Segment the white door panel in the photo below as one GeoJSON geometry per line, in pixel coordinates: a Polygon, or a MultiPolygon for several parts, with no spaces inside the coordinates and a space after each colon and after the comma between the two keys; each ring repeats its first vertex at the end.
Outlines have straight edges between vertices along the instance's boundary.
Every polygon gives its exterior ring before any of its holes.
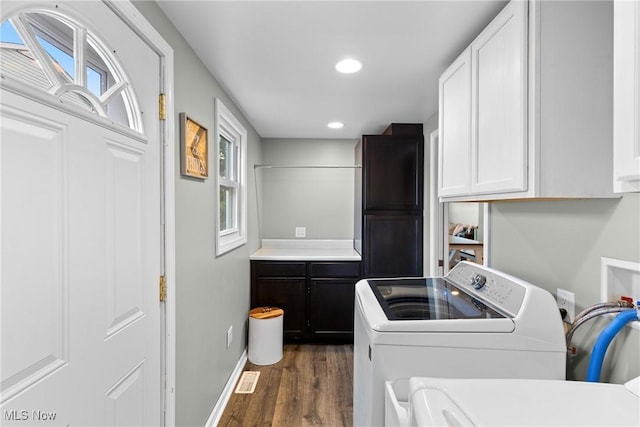
{"type": "Polygon", "coordinates": [[[1,296],[2,354],[0,373],[4,400],[62,367],[68,362],[68,303],[67,269],[62,256],[66,247],[64,201],[66,197],[62,161],[66,146],[65,127],[61,124],[40,118],[26,112],[2,109],[2,141],[0,145],[1,217],[0,231],[2,238],[1,256],[2,292],[1,296]]]}
{"type": "Polygon", "coordinates": [[[1,372],[0,405],[3,425],[159,425],[161,421],[160,306],[158,299],[158,277],[162,274],[161,221],[161,151],[157,105],[160,63],[158,56],[101,2],[61,3],[61,12],[82,17],[98,26],[96,33],[125,52],[120,57],[140,104],[144,136],[110,126],[103,121],[92,121],[3,89],[0,100],[1,128],[0,157],[0,221],[1,325],[1,372]]]}

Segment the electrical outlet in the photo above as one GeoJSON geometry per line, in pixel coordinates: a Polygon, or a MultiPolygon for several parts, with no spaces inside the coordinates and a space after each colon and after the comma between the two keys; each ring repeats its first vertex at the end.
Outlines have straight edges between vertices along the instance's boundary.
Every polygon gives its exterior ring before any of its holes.
{"type": "Polygon", "coordinates": [[[299,238],[303,238],[306,237],[306,227],[296,227],[295,230],[295,237],[299,238]]]}
{"type": "Polygon", "coordinates": [[[571,292],[558,288],[557,291],[556,296],[558,308],[560,309],[564,308],[567,312],[566,321],[570,323],[575,319],[575,294],[571,292]]]}
{"type": "Polygon", "coordinates": [[[226,338],[226,344],[227,348],[230,348],[232,342],[233,336],[233,326],[231,325],[227,331],[226,338]]]}

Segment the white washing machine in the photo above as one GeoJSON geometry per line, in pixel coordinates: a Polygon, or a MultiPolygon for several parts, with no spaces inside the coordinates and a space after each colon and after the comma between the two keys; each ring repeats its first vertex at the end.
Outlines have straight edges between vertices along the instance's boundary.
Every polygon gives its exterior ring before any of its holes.
{"type": "Polygon", "coordinates": [[[410,379],[410,425],[422,427],[434,426],[640,426],[640,376],[624,385],[568,381],[505,379],[465,379],[415,378],[410,379]]]}
{"type": "Polygon", "coordinates": [[[549,292],[499,271],[468,262],[461,262],[444,277],[424,278],[365,279],[356,284],[354,340],[353,426],[380,426],[384,425],[385,381],[415,377],[565,379],[566,344],[562,323],[555,299],[549,292]]]}

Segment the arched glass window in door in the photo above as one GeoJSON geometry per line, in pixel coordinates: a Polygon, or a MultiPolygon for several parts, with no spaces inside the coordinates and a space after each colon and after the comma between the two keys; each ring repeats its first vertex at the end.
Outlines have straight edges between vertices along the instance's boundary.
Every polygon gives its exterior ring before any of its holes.
{"type": "Polygon", "coordinates": [[[54,11],[38,10],[20,12],[4,20],[1,25],[0,44],[0,70],[3,79],[7,79],[34,87],[46,92],[65,103],[88,110],[98,115],[142,133],[142,123],[136,98],[123,70],[114,56],[92,32],[79,23],[54,11]]]}

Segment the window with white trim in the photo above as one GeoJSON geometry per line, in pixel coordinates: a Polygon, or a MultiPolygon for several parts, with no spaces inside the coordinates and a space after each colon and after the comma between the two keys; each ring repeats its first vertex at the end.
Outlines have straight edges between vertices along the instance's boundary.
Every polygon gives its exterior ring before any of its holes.
{"type": "Polygon", "coordinates": [[[246,187],[247,165],[247,131],[224,104],[217,98],[215,102],[216,112],[216,146],[218,155],[217,170],[218,211],[217,220],[216,254],[221,255],[247,242],[246,217],[247,191],[246,187]]]}

